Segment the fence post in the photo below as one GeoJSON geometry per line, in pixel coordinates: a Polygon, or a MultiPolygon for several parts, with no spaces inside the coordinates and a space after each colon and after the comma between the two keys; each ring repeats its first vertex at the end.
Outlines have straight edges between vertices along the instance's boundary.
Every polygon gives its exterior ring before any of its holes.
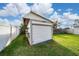
{"type": "Polygon", "coordinates": [[[12,36],[12,25],[10,23],[10,40],[12,36]]]}

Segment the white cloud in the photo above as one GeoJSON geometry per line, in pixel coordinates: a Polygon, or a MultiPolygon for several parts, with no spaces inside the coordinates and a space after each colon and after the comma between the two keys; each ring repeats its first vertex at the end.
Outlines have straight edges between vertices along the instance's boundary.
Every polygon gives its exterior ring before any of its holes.
{"type": "Polygon", "coordinates": [[[66,19],[76,20],[74,19],[79,19],[79,16],[77,14],[73,14],[70,12],[66,12],[68,13],[63,13],[63,17],[68,18],[66,19]]]}
{"type": "Polygon", "coordinates": [[[11,24],[16,26],[20,26],[22,22],[20,21],[22,20],[16,19],[14,20],[11,22],[10,21],[11,24]]]}
{"type": "Polygon", "coordinates": [[[17,4],[18,3],[14,4],[18,10],[20,14],[24,15],[25,14],[29,13],[30,11],[30,7],[25,3],[21,3],[17,4]]]}
{"type": "Polygon", "coordinates": [[[8,4],[4,7],[2,8],[4,9],[0,10],[0,16],[14,16],[18,15],[18,11],[16,7],[12,4],[8,4]]]}
{"type": "Polygon", "coordinates": [[[38,4],[34,4],[32,7],[32,11],[33,11],[40,14],[45,15],[51,15],[49,14],[53,13],[54,9],[52,8],[52,4],[39,3],[38,4]]]}
{"type": "Polygon", "coordinates": [[[7,11],[9,15],[14,16],[18,15],[19,13],[16,7],[14,7],[16,6],[12,4],[8,4],[4,9],[6,10],[4,11],[7,11]]]}
{"type": "Polygon", "coordinates": [[[53,13],[54,14],[50,16],[50,19],[55,19],[60,18],[57,16],[59,16],[57,12],[56,11],[53,13]]]}
{"type": "Polygon", "coordinates": [[[10,3],[6,5],[3,9],[4,10],[0,10],[0,16],[16,16],[20,14],[22,14],[22,15],[29,12],[30,10],[29,6],[26,5],[28,4],[22,3],[10,3]]]}
{"type": "Polygon", "coordinates": [[[55,20],[59,21],[57,22],[62,24],[60,24],[61,29],[62,28],[65,28],[70,27],[74,24],[74,20],[77,19],[79,19],[79,16],[77,14],[73,14],[70,12],[63,13],[63,15],[58,14],[56,11],[53,13],[54,14],[50,16],[50,19],[54,21],[55,20]]]}
{"type": "Polygon", "coordinates": [[[53,13],[54,9],[52,8],[52,4],[41,3],[37,3],[36,5],[36,3],[32,5],[34,6],[31,7],[29,6],[25,3],[10,3],[6,5],[3,9],[4,10],[0,10],[0,16],[15,16],[20,14],[23,15],[29,13],[32,7],[32,11],[33,11],[40,14],[48,16],[49,15],[53,13]]]}
{"type": "Polygon", "coordinates": [[[3,25],[1,24],[6,25],[11,25],[9,24],[16,26],[20,26],[22,22],[20,21],[22,20],[16,19],[12,20],[14,21],[9,21],[9,20],[5,18],[5,19],[0,18],[0,25],[3,25]]]}
{"type": "Polygon", "coordinates": [[[0,18],[0,26],[2,24],[9,25],[10,23],[8,19],[4,19],[0,18]]]}
{"type": "Polygon", "coordinates": [[[0,16],[8,16],[8,12],[4,10],[0,10],[0,16]]]}
{"type": "Polygon", "coordinates": [[[61,20],[62,18],[61,14],[60,16],[56,11],[52,14],[54,15],[51,15],[49,19],[53,21],[56,20],[54,21],[62,22],[64,20],[61,20]]]}

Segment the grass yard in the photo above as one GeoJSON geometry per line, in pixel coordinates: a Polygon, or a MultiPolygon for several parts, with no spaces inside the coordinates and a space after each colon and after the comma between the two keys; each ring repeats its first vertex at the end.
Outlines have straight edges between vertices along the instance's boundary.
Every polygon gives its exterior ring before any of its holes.
{"type": "Polygon", "coordinates": [[[74,55],[79,55],[79,35],[67,34],[56,34],[52,37],[54,37],[53,40],[52,40],[48,42],[43,43],[32,46],[29,46],[28,42],[25,36],[26,35],[20,35],[13,41],[12,42],[12,43],[1,52],[0,51],[0,55],[5,56],[29,56],[27,55],[32,56],[38,56],[36,55],[43,56],[49,56],[47,55],[52,56],[52,55],[55,56],[64,56],[62,55],[67,56],[65,55],[69,56],[74,55]]]}

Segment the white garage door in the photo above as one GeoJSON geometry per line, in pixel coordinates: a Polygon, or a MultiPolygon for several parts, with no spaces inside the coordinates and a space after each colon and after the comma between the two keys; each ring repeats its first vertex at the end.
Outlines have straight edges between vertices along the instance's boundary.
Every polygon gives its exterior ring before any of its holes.
{"type": "Polygon", "coordinates": [[[49,26],[37,25],[32,25],[32,37],[33,43],[32,44],[40,43],[41,42],[46,41],[51,39],[52,32],[51,29],[53,27],[49,26]]]}

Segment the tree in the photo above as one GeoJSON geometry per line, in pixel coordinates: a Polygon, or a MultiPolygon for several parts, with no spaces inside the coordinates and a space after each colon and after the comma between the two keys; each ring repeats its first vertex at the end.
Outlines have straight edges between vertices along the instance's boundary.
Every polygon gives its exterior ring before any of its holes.
{"type": "Polygon", "coordinates": [[[23,24],[21,24],[20,29],[20,34],[25,34],[25,31],[27,27],[23,24]]]}

